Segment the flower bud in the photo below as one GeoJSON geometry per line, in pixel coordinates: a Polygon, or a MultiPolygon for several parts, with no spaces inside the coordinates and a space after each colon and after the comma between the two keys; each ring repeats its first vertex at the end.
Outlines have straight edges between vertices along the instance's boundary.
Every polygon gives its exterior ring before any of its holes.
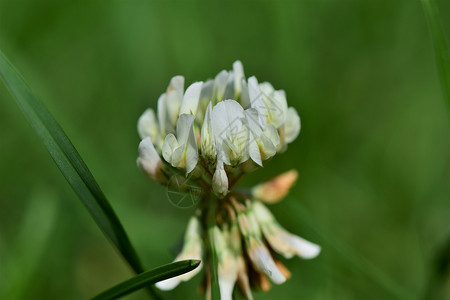
{"type": "Polygon", "coordinates": [[[221,198],[223,198],[228,192],[228,178],[222,161],[218,161],[217,163],[216,170],[214,173],[212,181],[212,187],[215,194],[221,198]]]}
{"type": "Polygon", "coordinates": [[[237,99],[240,97],[242,88],[242,81],[245,80],[245,77],[242,63],[238,60],[233,63],[234,86],[234,95],[233,99],[237,99]]]}
{"type": "Polygon", "coordinates": [[[256,186],[252,189],[252,195],[253,197],[266,203],[274,203],[278,202],[286,196],[292,186],[297,180],[298,174],[296,170],[291,170],[281,174],[264,183],[260,184],[256,186]]]}

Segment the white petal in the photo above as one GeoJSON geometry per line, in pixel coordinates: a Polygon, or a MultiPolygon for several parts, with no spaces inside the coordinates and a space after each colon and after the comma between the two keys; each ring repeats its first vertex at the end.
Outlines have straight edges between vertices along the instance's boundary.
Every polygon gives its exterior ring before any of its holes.
{"type": "Polygon", "coordinates": [[[221,139],[225,138],[227,133],[231,131],[235,132],[239,130],[243,125],[244,111],[241,105],[237,102],[233,100],[226,100],[219,103],[213,107],[212,114],[212,122],[213,128],[217,136],[221,139]]]}
{"type": "Polygon", "coordinates": [[[163,157],[168,163],[172,163],[172,159],[173,153],[179,146],[179,145],[176,138],[173,134],[169,133],[165,138],[162,148],[162,153],[163,157]]]}
{"type": "Polygon", "coordinates": [[[271,124],[267,124],[264,129],[264,137],[265,135],[275,147],[278,147],[280,143],[280,137],[277,130],[275,126],[271,124]]]}
{"type": "Polygon", "coordinates": [[[252,160],[257,164],[260,166],[263,166],[262,161],[260,150],[255,137],[254,136],[252,132],[250,132],[249,137],[249,155],[252,160]]]}
{"type": "Polygon", "coordinates": [[[175,288],[180,282],[179,276],[175,277],[173,277],[156,283],[155,286],[159,289],[165,291],[171,290],[175,288]]]}
{"type": "Polygon", "coordinates": [[[286,281],[285,277],[278,268],[275,263],[271,255],[267,249],[262,242],[259,242],[258,245],[253,246],[251,249],[247,249],[248,254],[253,266],[260,272],[265,273],[275,284],[280,284],[286,281]]]}
{"type": "Polygon", "coordinates": [[[317,256],[321,252],[321,247],[289,232],[279,225],[272,214],[266,206],[259,202],[255,201],[252,205],[252,209],[266,239],[272,248],[277,252],[287,258],[290,258],[294,255],[307,259],[311,259],[317,256]]]}
{"type": "Polygon", "coordinates": [[[228,74],[225,91],[223,97],[223,99],[233,99],[235,94],[234,86],[235,88],[234,80],[234,76],[233,71],[230,71],[228,74]]]}
{"type": "Polygon", "coordinates": [[[199,101],[201,90],[203,82],[196,82],[192,84],[187,88],[182,101],[180,110],[179,114],[191,114],[195,116],[196,114],[197,109],[199,101]]]}
{"type": "Polygon", "coordinates": [[[176,126],[177,138],[179,144],[182,145],[186,144],[191,130],[193,126],[193,123],[195,118],[193,115],[187,114],[183,114],[178,118],[176,126]]]}
{"type": "Polygon", "coordinates": [[[264,116],[264,122],[266,122],[265,117],[267,114],[267,109],[262,96],[256,77],[253,76],[248,79],[248,84],[249,98],[251,107],[256,109],[263,118],[264,116]]]}
{"type": "Polygon", "coordinates": [[[276,154],[277,148],[280,143],[280,139],[278,133],[278,132],[275,127],[271,124],[267,124],[265,128],[263,133],[260,138],[260,142],[259,147],[260,147],[261,155],[264,160],[266,160],[272,157],[276,154]]]}
{"type": "Polygon", "coordinates": [[[174,126],[170,124],[169,117],[168,119],[167,102],[167,98],[165,93],[159,96],[157,107],[158,120],[159,124],[161,139],[168,133],[174,133],[174,126]]]}
{"type": "Polygon", "coordinates": [[[198,161],[198,148],[195,136],[194,127],[192,126],[190,130],[190,132],[186,146],[186,153],[185,157],[186,163],[185,162],[186,168],[186,174],[190,173],[196,166],[198,161]]]}
{"type": "Polygon", "coordinates": [[[178,117],[183,95],[184,87],[184,76],[174,76],[171,80],[166,92],[166,106],[168,114],[168,118],[172,126],[175,126],[178,117]]]}
{"type": "Polygon", "coordinates": [[[300,257],[301,257],[305,259],[310,259],[314,258],[318,256],[321,250],[320,246],[295,235],[292,235],[291,238],[292,239],[291,243],[292,247],[296,249],[296,254],[300,257]]]}
{"type": "Polygon", "coordinates": [[[214,90],[214,94],[216,99],[214,99],[216,103],[221,101],[224,100],[224,95],[229,75],[227,71],[223,70],[215,77],[214,90]]]}
{"type": "Polygon", "coordinates": [[[287,114],[286,122],[284,125],[284,139],[285,143],[290,143],[294,141],[298,136],[300,132],[301,127],[300,118],[297,112],[294,108],[290,107],[287,114]]]}
{"type": "Polygon", "coordinates": [[[270,117],[269,117],[272,124],[277,128],[278,128],[283,125],[286,121],[288,108],[287,106],[287,102],[285,92],[282,90],[277,90],[279,91],[274,91],[273,96],[273,101],[271,102],[272,106],[269,106],[270,117]]]}
{"type": "Polygon", "coordinates": [[[213,132],[211,119],[212,109],[212,105],[210,101],[206,111],[201,131],[201,147],[202,155],[207,161],[207,162],[211,163],[215,161],[217,156],[216,143],[215,137],[213,132]]]}
{"type": "Polygon", "coordinates": [[[286,120],[287,110],[287,103],[285,93],[283,90],[276,91],[271,84],[267,82],[262,82],[264,83],[258,84],[262,94],[263,101],[267,109],[266,110],[265,115],[268,122],[272,124],[277,128],[278,128],[284,124],[286,120]]]}
{"type": "Polygon", "coordinates": [[[172,165],[176,167],[185,167],[188,174],[195,168],[198,160],[198,149],[195,136],[194,127],[193,128],[195,116],[188,114],[183,114],[178,118],[177,125],[177,140],[179,145],[178,148],[173,151],[172,160],[172,165]]]}
{"type": "Polygon", "coordinates": [[[155,149],[153,145],[152,141],[150,137],[146,137],[140,142],[139,147],[139,156],[137,160],[138,166],[147,173],[150,177],[154,178],[156,175],[162,163],[159,155],[155,149]]]}
{"type": "MultiPolygon", "coordinates": [[[[202,255],[202,251],[203,247],[201,237],[201,229],[199,221],[196,217],[191,217],[184,238],[184,243],[182,251],[176,258],[175,261],[185,260],[186,259],[201,259],[202,255]]],[[[187,273],[156,283],[156,287],[162,290],[170,290],[176,287],[180,282],[189,280],[190,279],[201,271],[203,265],[202,261],[199,266],[195,269],[187,273]]]]}
{"type": "Polygon", "coordinates": [[[240,230],[244,238],[248,255],[253,266],[258,271],[264,273],[275,283],[279,284],[283,283],[286,279],[276,265],[270,253],[262,241],[261,234],[257,219],[252,211],[246,213],[238,213],[238,221],[240,230]]]}
{"type": "Polygon", "coordinates": [[[245,120],[245,115],[242,106],[237,102],[233,100],[225,100],[219,103],[212,109],[212,126],[216,139],[216,144],[218,148],[219,159],[228,165],[235,165],[238,163],[242,163],[248,159],[248,127],[244,124],[245,120]]]}
{"type": "Polygon", "coordinates": [[[199,99],[199,103],[196,116],[196,121],[197,119],[200,124],[204,121],[205,112],[208,105],[213,100],[214,80],[209,80],[202,84],[202,87],[199,99]]]}
{"type": "Polygon", "coordinates": [[[259,117],[258,112],[255,108],[250,108],[245,110],[246,118],[249,130],[249,146],[248,144],[250,158],[258,165],[262,166],[262,163],[260,151],[257,141],[260,137],[263,131],[261,126],[259,122],[259,117]]]}
{"type": "Polygon", "coordinates": [[[230,278],[223,278],[223,277],[219,275],[218,282],[219,283],[220,297],[221,300],[232,300],[232,295],[234,287],[237,277],[233,280],[235,281],[228,279],[230,278]]]}
{"type": "Polygon", "coordinates": [[[241,89],[240,102],[243,108],[247,109],[252,107],[251,106],[249,92],[248,90],[247,83],[245,80],[246,79],[242,79],[241,85],[241,89]]]}
{"type": "Polygon", "coordinates": [[[144,112],[140,117],[138,121],[138,132],[141,138],[142,139],[143,139],[148,136],[152,138],[153,141],[156,141],[158,137],[159,133],[159,129],[154,111],[152,109],[148,109],[144,111],[144,112]]]}
{"type": "Polygon", "coordinates": [[[242,88],[242,80],[246,78],[245,77],[242,63],[238,60],[233,63],[234,83],[234,90],[235,94],[234,95],[234,99],[236,99],[240,96],[242,88]]]}
{"type": "Polygon", "coordinates": [[[247,121],[250,132],[252,132],[255,137],[259,137],[263,132],[263,128],[264,128],[260,118],[259,113],[255,108],[250,108],[245,110],[246,119],[247,121]]]}

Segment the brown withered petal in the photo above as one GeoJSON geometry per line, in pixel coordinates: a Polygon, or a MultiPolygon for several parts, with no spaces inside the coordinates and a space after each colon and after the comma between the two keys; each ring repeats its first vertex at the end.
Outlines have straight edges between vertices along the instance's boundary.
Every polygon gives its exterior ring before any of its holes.
{"type": "Polygon", "coordinates": [[[296,170],[291,170],[281,174],[264,183],[258,185],[252,189],[252,193],[253,197],[263,202],[268,203],[276,203],[283,199],[288,193],[290,189],[296,181],[298,177],[298,174],[296,170]]]}

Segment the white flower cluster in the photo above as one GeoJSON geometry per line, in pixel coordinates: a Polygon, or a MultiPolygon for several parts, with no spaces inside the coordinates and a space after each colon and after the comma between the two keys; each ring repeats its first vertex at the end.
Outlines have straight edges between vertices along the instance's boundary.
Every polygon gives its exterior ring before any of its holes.
{"type": "Polygon", "coordinates": [[[138,131],[142,141],[139,147],[138,165],[153,179],[164,183],[167,179],[161,171],[163,164],[161,157],[174,168],[181,169],[188,175],[198,166],[200,161],[213,169],[213,187],[215,194],[225,196],[228,190],[228,180],[224,165],[232,168],[249,161],[262,167],[263,161],[272,157],[278,152],[286,150],[286,145],[294,140],[300,132],[300,119],[295,109],[288,107],[284,90],[275,90],[269,82],[258,83],[256,77],[251,77],[246,80],[241,62],[236,60],[231,71],[222,71],[213,79],[203,82],[195,82],[184,90],[184,77],[176,76],[172,78],[166,91],[158,99],[157,114],[149,107],[138,120],[138,131]]]}
{"type": "Polygon", "coordinates": [[[202,259],[201,264],[194,271],[156,283],[157,287],[163,290],[173,289],[181,282],[188,280],[205,268],[205,292],[208,300],[211,292],[213,260],[211,250],[217,254],[217,273],[221,299],[231,300],[234,289],[237,285],[247,299],[253,299],[250,287],[258,287],[264,290],[270,289],[270,282],[281,285],[290,275],[289,271],[276,257],[275,252],[287,258],[298,256],[308,260],[315,257],[322,251],[319,246],[287,231],[278,223],[265,205],[275,203],[285,197],[297,178],[297,172],[292,170],[243,192],[233,188],[242,175],[259,167],[278,152],[284,151],[300,132],[300,119],[295,109],[287,105],[285,91],[277,90],[268,82],[259,83],[255,77],[245,78],[242,64],[236,60],[231,71],[222,71],[213,79],[203,82],[195,82],[184,90],[184,78],[180,76],[173,77],[166,91],[159,97],[157,113],[148,108],[138,120],[138,131],[142,139],[139,148],[138,166],[151,178],[179,192],[192,194],[195,189],[200,190],[197,214],[190,219],[185,235],[183,248],[175,260],[202,259]]]}

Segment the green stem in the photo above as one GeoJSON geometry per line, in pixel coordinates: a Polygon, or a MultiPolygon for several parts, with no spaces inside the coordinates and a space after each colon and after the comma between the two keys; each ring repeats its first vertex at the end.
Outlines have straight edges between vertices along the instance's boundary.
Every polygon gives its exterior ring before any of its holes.
{"type": "Polygon", "coordinates": [[[207,221],[208,235],[207,235],[210,260],[209,260],[211,271],[211,298],[212,300],[216,299],[220,299],[220,294],[218,282],[218,273],[217,268],[218,264],[217,255],[214,245],[214,228],[216,225],[216,218],[217,198],[212,196],[209,199],[210,205],[208,206],[207,217],[207,221]]]}

